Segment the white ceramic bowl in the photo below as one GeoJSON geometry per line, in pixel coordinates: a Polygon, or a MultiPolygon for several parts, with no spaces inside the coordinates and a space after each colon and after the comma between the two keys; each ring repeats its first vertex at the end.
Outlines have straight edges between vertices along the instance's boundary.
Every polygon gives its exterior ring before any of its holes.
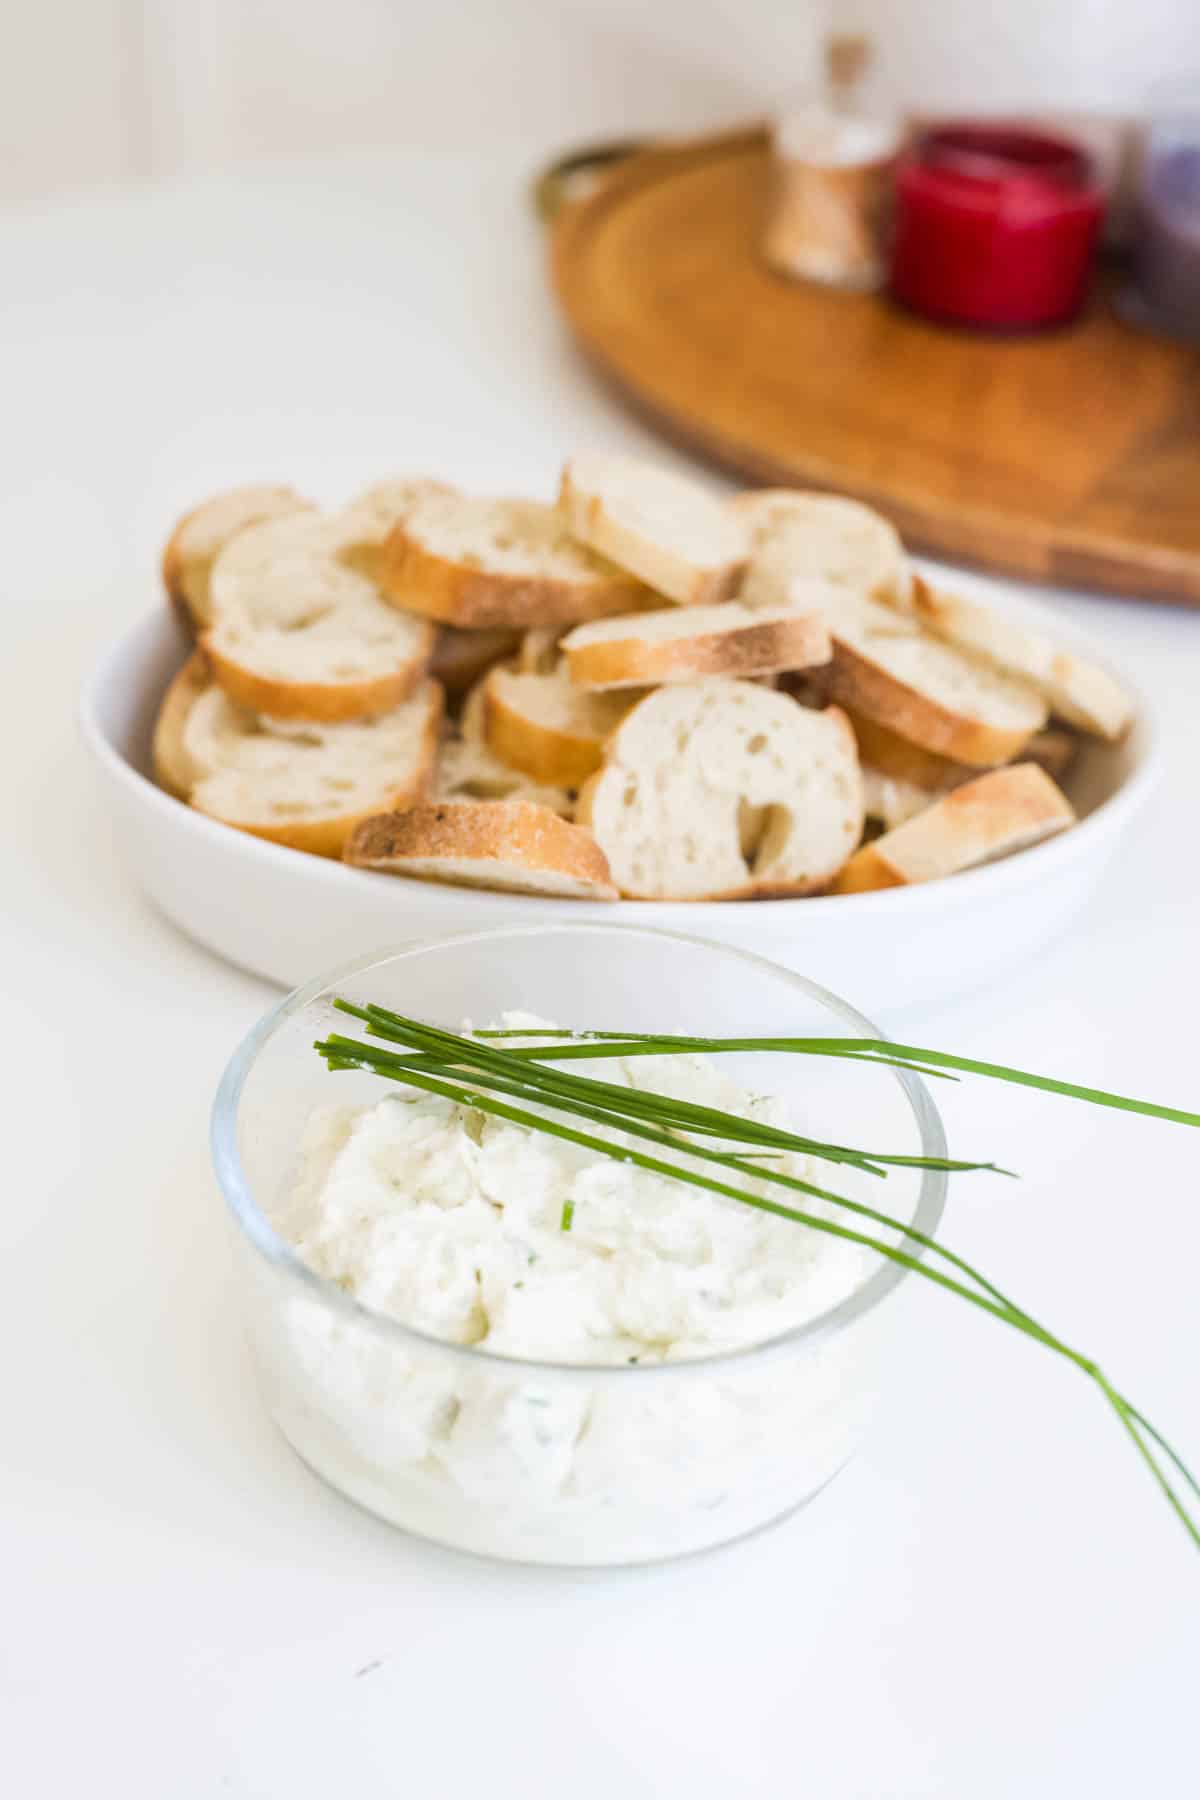
{"type": "MultiPolygon", "coordinates": [[[[859,1001],[876,1017],[985,983],[1059,931],[1093,889],[1149,788],[1155,767],[1151,723],[1141,701],[1136,726],[1119,749],[1088,743],[1067,785],[1082,819],[1076,829],[1020,855],[941,882],[871,894],[764,902],[592,903],[521,896],[402,879],[359,870],[269,844],[208,819],[159,790],[150,776],[149,742],[161,693],[187,653],[182,630],[164,606],[128,630],[102,659],[81,696],[81,723],[131,868],[152,901],[187,934],[233,962],[288,987],[377,947],[452,933],[553,919],[627,921],[693,933],[766,956],[859,1001]]],[[[1104,661],[1091,643],[1034,604],[1004,599],[1004,609],[1051,630],[1065,646],[1104,661]]]]}

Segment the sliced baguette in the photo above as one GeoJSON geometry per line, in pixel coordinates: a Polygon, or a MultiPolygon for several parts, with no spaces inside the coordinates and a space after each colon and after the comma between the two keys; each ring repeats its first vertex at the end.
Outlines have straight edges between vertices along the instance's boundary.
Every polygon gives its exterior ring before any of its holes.
{"type": "Polygon", "coordinates": [[[200,659],[193,657],[167,691],[154,735],[154,766],[162,783],[202,813],[249,833],[296,849],[337,858],[358,820],[386,808],[407,805],[425,793],[432,773],[442,709],[442,690],[430,681],[398,709],[374,719],[333,725],[316,725],[259,718],[241,708],[207,677],[200,659]]]}
{"type": "Polygon", "coordinates": [[[484,745],[462,738],[450,738],[440,748],[430,793],[432,799],[466,799],[483,801],[518,800],[545,807],[564,818],[571,818],[574,810],[574,794],[566,788],[536,782],[498,759],[484,745]]]}
{"type": "Polygon", "coordinates": [[[1057,785],[1037,766],[1024,763],[984,774],[951,792],[908,821],[859,849],[839,874],[832,889],[837,893],[854,893],[940,879],[1030,847],[1070,826],[1076,819],[1072,807],[1057,785]]]}
{"type": "Polygon", "coordinates": [[[187,801],[197,781],[206,773],[206,765],[195,760],[188,750],[186,734],[187,721],[196,703],[212,686],[212,676],[203,653],[197,650],[193,652],[168,686],[160,706],[152,735],[151,756],[153,772],[160,786],[177,798],[187,801]]]}
{"type": "MultiPolygon", "coordinates": [[[[875,721],[845,707],[856,735],[862,764],[895,781],[923,789],[936,795],[947,791],[976,775],[977,769],[922,748],[875,721]]],[[[1069,769],[1078,751],[1078,740],[1068,731],[1049,727],[1036,733],[1021,747],[1020,760],[1036,763],[1059,782],[1069,769]]]]}
{"type": "Polygon", "coordinates": [[[572,539],[555,508],[534,501],[431,495],[416,503],[386,541],[379,575],[384,594],[396,606],[451,625],[476,629],[497,627],[522,628],[569,624],[635,609],[646,599],[643,586],[572,539]]]}
{"type": "Polygon", "coordinates": [[[830,622],[835,646],[828,678],[833,699],[925,749],[959,763],[988,767],[1011,760],[1047,722],[1047,707],[1035,688],[925,634],[892,610],[872,602],[852,602],[830,622]]]}
{"type": "Polygon", "coordinates": [[[484,694],[482,681],[469,694],[461,709],[456,733],[445,740],[440,748],[430,797],[438,799],[521,800],[547,807],[563,818],[572,816],[575,796],[569,788],[535,781],[499,758],[488,748],[484,735],[484,694]]]}
{"type": "Polygon", "coordinates": [[[242,707],[274,717],[336,723],[389,711],[401,703],[423,679],[434,648],[435,633],[428,621],[400,613],[382,600],[372,579],[345,560],[346,549],[361,541],[357,526],[341,518],[304,515],[260,524],[237,534],[215,559],[211,579],[212,625],[201,641],[219,683],[242,707]]]}
{"type": "MultiPolygon", "coordinates": [[[[865,803],[868,818],[880,820],[889,830],[926,809],[939,798],[979,776],[976,769],[927,753],[865,720],[852,719],[863,767],[865,803]]],[[[1067,731],[1048,729],[1033,736],[1021,752],[1021,762],[1035,764],[1060,785],[1077,752],[1077,739],[1067,731]]]]}
{"type": "Polygon", "coordinates": [[[357,866],[404,876],[544,896],[608,901],[617,898],[602,851],[589,833],[565,821],[545,807],[524,801],[449,801],[423,805],[369,819],[359,825],[346,847],[345,860],[357,866]]]}
{"type": "Polygon", "coordinates": [[[287,486],[246,485],[215,495],[182,517],[171,532],[162,557],[162,575],[167,594],[185,625],[194,633],[201,633],[211,622],[209,587],[212,566],[219,552],[238,532],[267,520],[315,511],[314,505],[287,486]]]}
{"type": "Polygon", "coordinates": [[[773,547],[785,547],[797,575],[829,581],[869,598],[885,601],[904,601],[911,587],[911,576],[900,536],[888,520],[863,504],[841,496],[779,489],[749,492],[736,497],[730,505],[751,536],[752,560],[747,573],[746,596],[753,604],[757,563],[773,547]]]}
{"type": "Polygon", "coordinates": [[[472,630],[443,626],[438,628],[429,674],[441,682],[450,696],[457,697],[471,689],[493,665],[518,651],[522,642],[521,634],[508,628],[472,630]]]}
{"type": "Polygon", "coordinates": [[[710,675],[742,677],[810,667],[828,662],[833,652],[828,629],[820,613],[804,614],[791,607],[751,610],[732,601],[721,605],[661,610],[577,627],[561,642],[568,673],[576,686],[596,690],[691,680],[710,675]]]}
{"type": "Polygon", "coordinates": [[[1056,716],[1086,732],[1116,742],[1128,728],[1134,711],[1131,699],[1102,667],[1058,648],[1050,638],[981,603],[934,587],[916,576],[906,608],[938,637],[983,659],[996,668],[1025,679],[1041,693],[1056,716]]]}
{"type": "Polygon", "coordinates": [[[586,784],[578,799],[577,818],[592,829],[622,893],[634,898],[691,901],[808,894],[825,888],[859,842],[863,825],[862,785],[852,731],[840,710],[808,711],[784,694],[747,682],[716,679],[658,689],[635,706],[607,743],[603,768],[586,784]]]}
{"type": "Polygon", "coordinates": [[[749,546],[744,523],[722,502],[682,475],[624,457],[590,453],[570,459],[562,472],[558,505],[573,535],[675,602],[686,605],[717,602],[732,596],[744,572],[749,546]]]}
{"type": "Polygon", "coordinates": [[[483,737],[490,751],[503,762],[538,781],[574,789],[601,765],[604,742],[637,696],[591,694],[574,687],[561,669],[550,675],[526,674],[502,666],[492,669],[482,684],[483,737]]]}
{"type": "Polygon", "coordinates": [[[345,543],[340,553],[343,559],[378,582],[381,570],[384,545],[391,533],[411,512],[419,502],[431,496],[452,495],[457,491],[451,485],[431,477],[391,477],[378,482],[358,494],[338,515],[345,530],[345,543]]]}
{"type": "Polygon", "coordinates": [[[846,707],[847,714],[854,730],[862,763],[890,779],[923,789],[935,795],[946,791],[975,774],[976,770],[970,766],[923,748],[877,720],[846,707]]]}

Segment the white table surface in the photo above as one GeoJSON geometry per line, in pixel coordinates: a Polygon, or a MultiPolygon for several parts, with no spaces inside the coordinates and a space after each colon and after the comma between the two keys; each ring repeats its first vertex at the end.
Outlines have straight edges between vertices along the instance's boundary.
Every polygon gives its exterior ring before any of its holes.
{"type": "MultiPolygon", "coordinates": [[[[443,472],[471,485],[548,492],[561,454],[580,444],[648,444],[575,360],[546,297],[515,158],[355,158],[111,195],[3,219],[0,554],[5,610],[3,706],[6,1107],[0,1315],[5,1390],[0,1448],[0,1784],[23,1799],[110,1791],[126,1800],[398,1795],[528,1797],[803,1795],[816,1800],[1043,1800],[1186,1791],[1200,1643],[1200,1564],[1108,1414],[1075,1372],[930,1289],[911,1295],[885,1408],[865,1453],[807,1512],[742,1546],[655,1571],[586,1575],[493,1567],[409,1540],[342,1503],[300,1468],[260,1415],[230,1280],[229,1244],[206,1156],[206,1108],[225,1055],[273,995],[191,945],[148,909],[119,865],[73,730],[75,686],[107,638],[156,599],[155,550],[174,515],[205,492],[244,478],[283,477],[332,500],[392,469],[443,472]]],[[[1196,1270],[1200,1263],[1200,1134],[979,1084],[939,1092],[955,1146],[1018,1165],[1022,1184],[962,1180],[952,1201],[951,1240],[1104,1365],[1195,1458],[1200,1452],[1196,1270]]],[[[1198,615],[1075,597],[1057,602],[1095,627],[1158,703],[1169,762],[1163,786],[1076,931],[999,990],[911,1022],[921,1040],[1196,1106],[1198,615]]]]}

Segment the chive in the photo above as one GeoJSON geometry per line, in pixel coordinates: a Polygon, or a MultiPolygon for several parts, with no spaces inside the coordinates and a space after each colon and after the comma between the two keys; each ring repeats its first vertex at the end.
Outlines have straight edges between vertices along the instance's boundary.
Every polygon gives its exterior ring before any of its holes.
{"type": "MultiPolygon", "coordinates": [[[[846,1057],[910,1068],[926,1075],[952,1070],[1022,1085],[1095,1104],[1200,1128],[1200,1113],[1165,1106],[996,1064],[883,1040],[852,1038],[710,1038],[630,1033],[594,1033],[564,1034],[575,1039],[569,1046],[517,1049],[513,1054],[560,1059],[622,1057],[679,1053],[776,1052],[846,1057]]],[[[518,1033],[478,1035],[554,1036],[560,1034],[528,1030],[518,1033]]]]}
{"type": "MultiPolygon", "coordinates": [[[[1189,1124],[1200,1124],[1200,1116],[1014,1070],[879,1040],[774,1038],[703,1039],[643,1034],[491,1031],[462,1037],[374,1006],[361,1008],[339,999],[334,1005],[364,1022],[369,1033],[405,1045],[406,1055],[335,1033],[315,1046],[331,1069],[363,1068],[383,1077],[727,1198],[867,1248],[976,1306],[1071,1362],[1095,1383],[1197,1547],[1200,1529],[1176,1490],[1161,1455],[1199,1500],[1200,1483],[1164,1437],[1107,1379],[1094,1362],[1062,1342],[955,1253],[899,1219],[779,1170],[761,1166],[761,1160],[796,1150],[885,1178],[890,1166],[933,1167],[954,1170],[996,1167],[941,1159],[876,1155],[803,1138],[754,1121],[640,1089],[575,1077],[541,1063],[576,1058],[746,1051],[828,1055],[935,1073],[926,1063],[1015,1082],[1083,1100],[1189,1124]],[[902,1235],[900,1246],[701,1172],[557,1122],[529,1105],[575,1116],[615,1132],[671,1149],[691,1162],[712,1164],[729,1174],[821,1199],[902,1235]],[[501,1048],[493,1041],[505,1036],[571,1038],[570,1044],[501,1048]],[[697,1137],[738,1145],[770,1145],[771,1149],[719,1149],[697,1137]],[[527,1103],[517,1108],[493,1097],[500,1092],[527,1103]],[[935,1258],[955,1273],[931,1266],[935,1258]]],[[[559,1227],[571,1230],[575,1204],[564,1202],[559,1227]]]]}

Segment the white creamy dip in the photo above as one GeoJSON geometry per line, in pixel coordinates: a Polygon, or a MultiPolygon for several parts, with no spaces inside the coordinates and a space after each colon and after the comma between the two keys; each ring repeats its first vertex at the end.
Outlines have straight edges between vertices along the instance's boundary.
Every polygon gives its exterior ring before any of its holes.
{"type": "MultiPolygon", "coordinates": [[[[262,1349],[282,1426],[303,1455],[346,1491],[399,1524],[466,1547],[535,1560],[606,1563],[670,1554],[734,1535],[798,1503],[831,1476],[853,1447],[863,1394],[859,1355],[874,1331],[864,1328],[777,1358],[721,1364],[710,1372],[694,1360],[765,1342],[829,1310],[862,1283],[878,1262],[869,1250],[437,1097],[381,1087],[373,1103],[322,1105],[308,1121],[295,1176],[274,1217],[309,1267],[371,1309],[440,1341],[426,1344],[340,1314],[311,1296],[289,1299],[262,1349]],[[529,1372],[488,1356],[530,1359],[529,1372]]],[[[707,1059],[678,1056],[604,1061],[595,1075],[797,1129],[778,1100],[746,1092],[707,1059]]],[[[771,1166],[857,1195],[851,1171],[786,1153],[771,1166]]],[[[838,1217],[835,1207],[734,1175],[731,1180],[813,1212],[838,1217]]],[[[510,1027],[539,1023],[514,1013],[510,1027]]]]}

